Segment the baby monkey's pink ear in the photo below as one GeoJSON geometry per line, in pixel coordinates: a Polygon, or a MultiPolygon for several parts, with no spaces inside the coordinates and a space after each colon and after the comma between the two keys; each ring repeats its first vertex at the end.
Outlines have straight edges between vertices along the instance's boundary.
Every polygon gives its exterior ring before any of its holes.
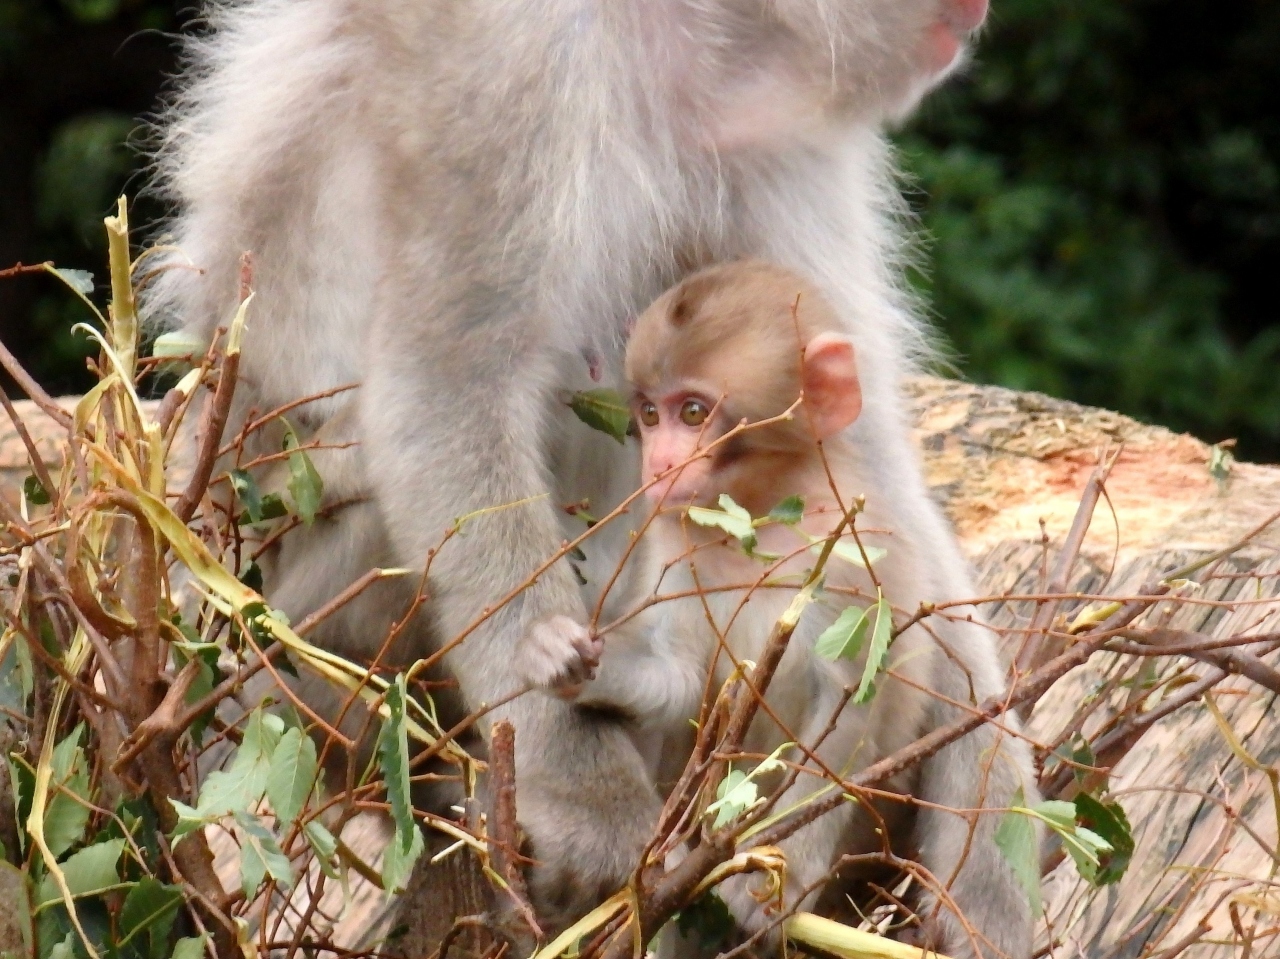
{"type": "Polygon", "coordinates": [[[843,430],[856,420],[862,410],[862,395],[857,371],[855,351],[852,342],[846,337],[835,333],[826,332],[816,335],[804,348],[802,374],[804,403],[813,426],[820,439],[825,439],[843,430]]]}

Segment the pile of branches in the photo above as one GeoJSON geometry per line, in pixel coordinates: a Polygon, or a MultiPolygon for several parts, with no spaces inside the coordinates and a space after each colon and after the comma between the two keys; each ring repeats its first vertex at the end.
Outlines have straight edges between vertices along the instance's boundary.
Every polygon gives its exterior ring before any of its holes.
{"type": "MultiPolygon", "coordinates": [[[[147,959],[312,954],[375,956],[395,949],[394,934],[372,942],[341,938],[341,917],[374,890],[402,890],[425,848],[423,828],[449,837],[434,859],[469,855],[501,908],[525,926],[515,940],[484,917],[463,917],[436,950],[443,957],[465,928],[491,926],[491,958],[511,951],[513,941],[538,941],[538,959],[567,955],[629,958],[672,920],[738,956],[759,942],[736,942],[715,887],[730,876],[757,871],[779,886],[786,863],[777,843],[854,796],[882,792],[888,780],[980,726],[1033,708],[1094,656],[1110,656],[1111,677],[1053,731],[1033,738],[1045,801],[1001,810],[997,841],[1039,908],[1041,876],[1069,859],[1087,887],[1117,883],[1134,853],[1133,831],[1107,775],[1157,721],[1201,700],[1216,714],[1213,691],[1233,676],[1280,694],[1280,675],[1267,661],[1280,636],[1251,627],[1225,638],[1171,626],[1180,608],[1208,602],[1197,592],[1244,543],[1167,571],[1127,595],[1082,594],[1068,585],[1114,457],[1105,458],[1087,487],[1074,527],[1035,591],[904,610],[880,600],[869,619],[822,644],[821,655],[857,654],[852,631],[870,629],[863,685],[893,669],[893,639],[909,627],[994,604],[1021,604],[1028,615],[1002,629],[1013,665],[1007,694],[963,708],[963,717],[842,780],[798,808],[778,809],[779,797],[798,775],[820,775],[786,756],[752,756],[743,744],[799,618],[836,544],[830,539],[758,661],[708,697],[692,755],[674,788],[635,881],[550,942],[523,891],[511,727],[498,723],[483,762],[457,744],[463,728],[440,729],[425,677],[439,654],[394,675],[383,661],[422,600],[429,571],[371,570],[321,609],[293,625],[263,597],[255,557],[273,539],[318,519],[324,482],[286,418],[294,407],[254,412],[235,436],[227,436],[244,325],[253,308],[251,262],[243,261],[240,310],[156,404],[138,394],[173,357],[140,358],[136,295],[149,279],[146,253],[131,258],[124,201],[109,219],[111,305],[100,311],[86,277],[47,264],[4,272],[53,272],[82,298],[96,321],[83,329],[98,342],[97,385],[70,409],[46,395],[3,347],[0,363],[58,430],[58,461],[43,455],[14,403],[0,397],[29,454],[30,472],[15,506],[0,496],[0,616],[0,736],[15,799],[10,817],[0,814],[1,890],[14,890],[20,944],[0,942],[0,948],[40,959],[147,959]],[[419,576],[417,595],[371,662],[353,663],[310,643],[307,634],[380,578],[419,576]],[[413,808],[409,788],[427,758],[444,759],[466,792],[488,777],[489,813],[448,819],[413,808]],[[302,670],[321,676],[345,694],[340,717],[319,715],[291,690],[290,675],[302,670]],[[254,431],[285,421],[283,449],[254,459],[244,451],[254,431]],[[291,478],[283,494],[263,494],[254,469],[285,460],[291,478]],[[1042,856],[1032,820],[1047,825],[1054,847],[1042,856]],[[184,436],[195,438],[191,463],[174,465],[184,436]],[[372,815],[386,825],[373,842],[359,829],[372,815]],[[243,691],[266,683],[271,695],[246,706],[243,691]],[[343,733],[346,715],[367,716],[364,731],[343,733]],[[781,771],[776,789],[759,775],[781,771]]],[[[881,889],[857,928],[778,908],[774,925],[812,952],[907,959],[922,953],[886,937],[914,921],[899,885],[881,889]]],[[[797,522],[794,508],[753,519],[730,501],[703,518],[747,549],[758,522],[797,522]]],[[[575,396],[574,408],[587,424],[621,435],[627,417],[607,395],[575,396]]],[[[1275,938],[1274,913],[1257,905],[1231,912],[1242,944],[1275,938]]],[[[923,886],[939,890],[939,879],[887,849],[873,857],[923,886]]],[[[1223,719],[1223,734],[1237,755],[1261,769],[1223,719]]],[[[1047,921],[1044,956],[1070,931],[1047,921]]],[[[553,557],[569,556],[622,505],[553,557]]],[[[1257,624],[1276,614],[1259,593],[1257,624]]],[[[1173,959],[1199,939],[1158,954],[1173,959]]]]}

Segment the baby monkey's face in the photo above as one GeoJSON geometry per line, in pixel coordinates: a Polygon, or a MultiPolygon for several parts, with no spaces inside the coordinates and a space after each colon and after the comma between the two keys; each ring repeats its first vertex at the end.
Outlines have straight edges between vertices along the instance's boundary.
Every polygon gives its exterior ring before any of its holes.
{"type": "Polygon", "coordinates": [[[646,493],[651,502],[672,505],[700,504],[713,499],[718,491],[711,488],[713,458],[706,448],[730,429],[720,396],[711,396],[709,390],[686,387],[651,395],[638,391],[633,398],[633,412],[642,444],[642,479],[648,486],[646,493]]]}
{"type": "Polygon", "coordinates": [[[636,321],[626,353],[626,374],[632,389],[632,409],[642,442],[643,480],[651,501],[669,506],[708,505],[725,492],[741,503],[769,498],[778,483],[796,481],[795,472],[816,459],[817,443],[840,432],[856,420],[862,405],[853,344],[839,329],[838,317],[821,293],[796,274],[760,261],[737,261],[698,272],[659,297],[636,321]]]}

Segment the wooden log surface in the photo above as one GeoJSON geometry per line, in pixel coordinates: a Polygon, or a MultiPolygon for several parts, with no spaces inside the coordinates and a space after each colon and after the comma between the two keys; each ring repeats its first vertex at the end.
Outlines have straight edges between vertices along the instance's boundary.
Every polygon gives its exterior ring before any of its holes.
{"type": "MultiPolygon", "coordinates": [[[[1035,592],[1077,509],[1087,479],[1105,450],[1123,445],[1077,565],[1072,588],[1126,596],[1189,560],[1233,544],[1280,509],[1280,468],[1235,462],[1224,482],[1209,473],[1210,448],[1200,441],[1112,413],[1042,396],[924,377],[909,385],[927,480],[954,523],[985,595],[1035,592]]],[[[1138,841],[1132,865],[1121,883],[1098,890],[1081,881],[1068,860],[1046,878],[1042,955],[1074,959],[1138,959],[1195,941],[1185,955],[1197,959],[1280,956],[1280,887],[1270,885],[1277,868],[1277,798],[1272,779],[1280,753],[1274,694],[1236,676],[1223,681],[1214,700],[1239,741],[1232,745],[1207,707],[1196,701],[1155,724],[1111,773],[1110,789],[1124,804],[1138,841]],[[1241,943],[1251,929],[1261,930],[1247,951],[1241,943]]],[[[1236,601],[1236,606],[1180,606],[1167,625],[1219,635],[1280,630],[1280,606],[1263,602],[1280,596],[1280,527],[1271,527],[1226,562],[1229,573],[1205,586],[1201,598],[1236,601]]],[[[1099,655],[1058,683],[1030,717],[1032,736],[1046,742],[1121,668],[1117,656],[1099,655]]],[[[326,902],[335,941],[351,948],[388,934],[390,919],[386,898],[355,882],[351,900],[326,902]]],[[[0,495],[11,496],[27,473],[26,451],[7,423],[0,425],[0,495]]],[[[42,450],[53,456],[57,443],[51,423],[25,402],[19,410],[42,450]]],[[[383,826],[370,818],[348,840],[373,862],[385,842],[383,826]]],[[[1031,604],[1010,602],[983,607],[997,627],[1026,626],[1031,604]]],[[[222,844],[228,884],[234,885],[234,847],[222,844]]],[[[1107,696],[1134,695],[1122,685],[1107,696]]],[[[1173,667],[1162,658],[1153,675],[1173,667]]]]}

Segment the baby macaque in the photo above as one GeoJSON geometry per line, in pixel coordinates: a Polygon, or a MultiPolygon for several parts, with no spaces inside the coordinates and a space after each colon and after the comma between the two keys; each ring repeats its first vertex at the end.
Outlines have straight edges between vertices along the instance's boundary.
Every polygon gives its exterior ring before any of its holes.
{"type": "MultiPolygon", "coordinates": [[[[927,542],[902,520],[891,478],[880,476],[851,440],[863,404],[857,363],[874,364],[876,356],[858,357],[834,310],[815,287],[794,273],[759,261],[741,261],[699,271],[660,297],[636,322],[626,357],[649,500],[657,511],[644,537],[661,595],[688,594],[653,606],[652,635],[607,636],[600,676],[587,686],[582,701],[623,708],[660,735],[676,735],[697,712],[709,668],[718,689],[743,660],[757,661],[773,628],[815,560],[815,544],[836,533],[856,496],[865,494],[865,510],[856,517],[859,545],[847,532],[825,569],[825,588],[798,623],[744,749],[766,755],[788,742],[801,744],[786,755],[805,767],[776,806],[789,809],[828,784],[822,768],[845,778],[954,718],[956,709],[925,690],[962,703],[993,694],[1002,683],[993,638],[980,624],[930,620],[929,628],[949,646],[951,660],[923,626],[914,626],[895,638],[873,696],[859,706],[847,700],[862,678],[866,649],[853,658],[825,658],[815,652],[815,641],[848,606],[870,607],[882,593],[900,621],[937,596],[927,542]],[[803,497],[803,520],[761,524],[751,553],[721,529],[692,522],[687,507],[714,507],[723,494],[759,518],[790,496],[803,497]]],[[[1031,908],[993,840],[996,815],[963,816],[944,809],[1005,808],[1019,785],[1030,794],[1034,777],[1025,743],[983,727],[884,786],[928,803],[915,812],[907,802],[878,802],[874,813],[852,801],[801,829],[783,843],[788,865],[783,906],[810,908],[820,895],[821,881],[843,855],[912,848],[940,885],[953,879],[949,894],[976,936],[944,907],[930,924],[935,946],[951,956],[1026,957],[1031,943],[1031,908]]],[[[775,914],[752,895],[755,876],[726,881],[720,890],[742,928],[751,933],[771,924],[775,914]]],[[[926,917],[938,896],[925,895],[926,917]]]]}

